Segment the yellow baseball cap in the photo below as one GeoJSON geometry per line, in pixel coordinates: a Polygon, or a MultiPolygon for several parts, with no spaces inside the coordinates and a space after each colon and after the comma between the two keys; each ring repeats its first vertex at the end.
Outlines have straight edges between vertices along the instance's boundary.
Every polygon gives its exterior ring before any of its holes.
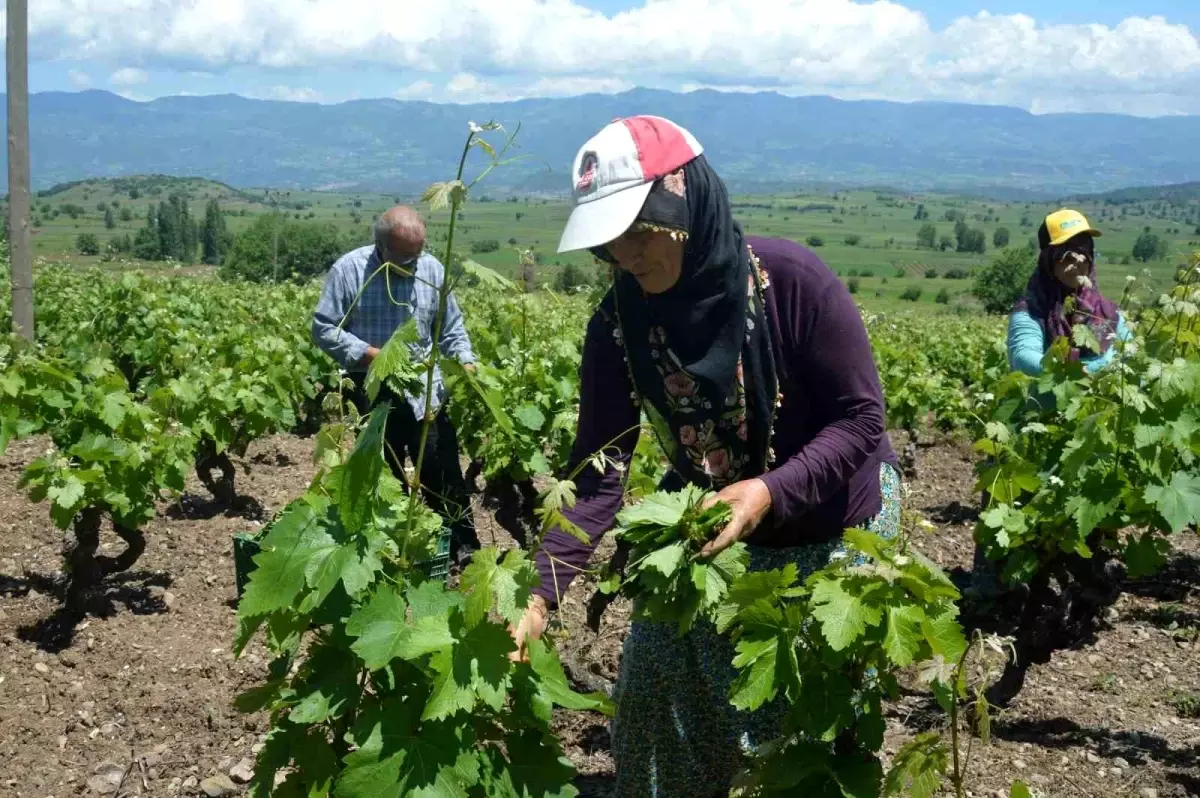
{"type": "Polygon", "coordinates": [[[1044,239],[1039,242],[1043,247],[1049,245],[1057,246],[1062,244],[1078,235],[1086,233],[1098,238],[1102,235],[1100,231],[1092,227],[1084,215],[1077,211],[1069,209],[1061,209],[1046,216],[1043,225],[1043,229],[1038,233],[1044,233],[1044,239]]]}

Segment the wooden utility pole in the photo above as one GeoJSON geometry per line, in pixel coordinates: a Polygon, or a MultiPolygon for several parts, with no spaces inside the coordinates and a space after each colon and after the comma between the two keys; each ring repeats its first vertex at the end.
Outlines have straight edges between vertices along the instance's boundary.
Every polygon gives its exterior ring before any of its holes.
{"type": "Polygon", "coordinates": [[[8,181],[9,192],[8,213],[8,234],[10,246],[13,327],[15,333],[32,342],[34,338],[33,284],[31,243],[29,222],[31,209],[28,110],[28,48],[27,0],[7,0],[6,60],[7,64],[8,181]]]}

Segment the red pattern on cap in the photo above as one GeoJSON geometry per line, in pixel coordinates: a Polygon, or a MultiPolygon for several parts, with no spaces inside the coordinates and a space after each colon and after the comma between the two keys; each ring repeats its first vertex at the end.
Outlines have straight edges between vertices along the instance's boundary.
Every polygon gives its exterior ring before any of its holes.
{"type": "Polygon", "coordinates": [[[643,116],[637,116],[621,120],[628,130],[637,149],[644,176],[647,181],[656,180],[677,169],[694,158],[696,154],[678,127],[664,120],[643,116]]]}

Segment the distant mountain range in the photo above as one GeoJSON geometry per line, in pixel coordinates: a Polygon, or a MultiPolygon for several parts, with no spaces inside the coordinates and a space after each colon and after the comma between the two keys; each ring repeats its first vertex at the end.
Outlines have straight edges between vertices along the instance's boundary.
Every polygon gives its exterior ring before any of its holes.
{"type": "Polygon", "coordinates": [[[924,102],[844,101],[826,97],[791,98],[774,93],[671,92],[637,89],[620,94],[463,105],[379,99],[328,105],[248,99],[234,95],[172,97],[137,103],[103,91],[38,93],[31,97],[32,172],[35,189],[77,179],[152,173],[205,176],[237,187],[326,188],[411,194],[453,175],[469,121],[500,121],[510,131],[521,125],[515,152],[527,158],[494,171],[486,180],[486,191],[565,192],[572,156],[586,138],[615,117],[648,112],[669,117],[696,133],[713,165],[735,191],[745,193],[816,187],[887,186],[911,190],[949,190],[1016,198],[1055,197],[1200,180],[1200,116],[1151,118],[1096,114],[1035,115],[1009,107],[924,102]]]}

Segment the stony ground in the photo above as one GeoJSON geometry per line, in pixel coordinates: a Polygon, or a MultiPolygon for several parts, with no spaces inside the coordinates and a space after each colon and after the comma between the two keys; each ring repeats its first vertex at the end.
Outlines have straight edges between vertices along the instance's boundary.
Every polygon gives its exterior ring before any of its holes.
{"type": "MultiPolygon", "coordinates": [[[[147,530],[149,546],[136,571],[113,578],[90,618],[74,626],[63,623],[48,575],[57,570],[61,534],[51,525],[45,505],[30,505],[17,486],[21,469],[46,444],[27,440],[13,445],[0,463],[0,797],[53,798],[76,795],[168,796],[241,792],[266,729],[263,715],[241,716],[231,706],[232,697],[264,675],[265,652],[253,646],[236,662],[229,650],[235,625],[232,535],[256,523],[208,509],[202,498],[163,508],[147,530]]],[[[1043,796],[1200,797],[1200,540],[1185,536],[1167,571],[1145,582],[1128,585],[1095,639],[1057,652],[1049,664],[1034,668],[1019,699],[994,721],[991,745],[975,746],[969,782],[971,796],[1005,795],[1012,780],[1021,777],[1043,796]]],[[[920,546],[950,572],[970,569],[970,529],[976,508],[968,449],[942,444],[921,450],[917,475],[909,481],[909,504],[937,525],[920,546]]],[[[590,580],[579,578],[563,602],[559,648],[575,673],[603,684],[615,676],[630,609],[620,601],[610,607],[596,636],[581,622],[590,580]]],[[[238,473],[239,491],[256,499],[269,514],[303,491],[311,473],[312,440],[283,436],[255,443],[238,473]]],[[[585,796],[606,796],[613,769],[603,717],[562,712],[557,723],[585,796]]],[[[912,694],[891,708],[887,749],[893,752],[914,734],[941,721],[922,696],[912,694]]],[[[477,512],[477,524],[484,542],[509,542],[487,512],[477,512]]]]}

